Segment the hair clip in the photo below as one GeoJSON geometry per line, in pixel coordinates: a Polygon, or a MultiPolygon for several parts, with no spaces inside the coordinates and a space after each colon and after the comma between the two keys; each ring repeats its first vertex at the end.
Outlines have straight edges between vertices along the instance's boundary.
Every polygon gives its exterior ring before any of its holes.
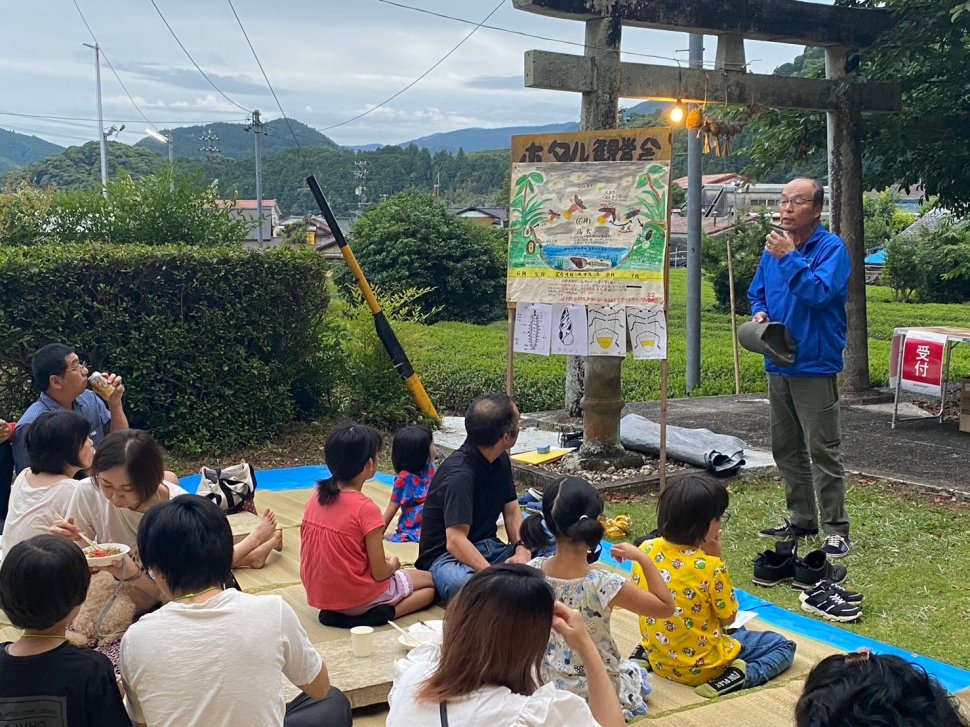
{"type": "Polygon", "coordinates": [[[577,522],[581,521],[584,519],[589,519],[589,516],[585,514],[583,514],[578,518],[577,522]]]}
{"type": "Polygon", "coordinates": [[[856,652],[845,654],[843,658],[845,664],[862,664],[868,662],[870,658],[871,651],[864,649],[856,652]]]}

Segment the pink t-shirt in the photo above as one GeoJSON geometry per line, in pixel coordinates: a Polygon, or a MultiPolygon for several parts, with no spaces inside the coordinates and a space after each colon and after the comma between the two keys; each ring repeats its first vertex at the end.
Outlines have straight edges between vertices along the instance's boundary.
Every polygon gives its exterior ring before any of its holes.
{"type": "Polygon", "coordinates": [[[326,506],[320,506],[315,491],[307,502],[301,527],[301,579],[306,591],[308,604],[316,609],[337,611],[351,609],[369,602],[385,591],[389,583],[376,581],[372,576],[365,544],[365,535],[375,529],[384,529],[383,515],[376,504],[360,492],[341,491],[334,502],[326,506]]]}

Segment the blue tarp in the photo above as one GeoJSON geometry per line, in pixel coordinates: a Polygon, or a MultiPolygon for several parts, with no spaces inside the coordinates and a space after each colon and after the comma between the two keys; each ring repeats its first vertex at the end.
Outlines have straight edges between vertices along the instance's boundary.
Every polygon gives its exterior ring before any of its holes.
{"type": "MultiPolygon", "coordinates": [[[[947,690],[954,693],[970,688],[970,672],[948,664],[885,644],[817,619],[794,613],[740,589],[736,589],[741,609],[757,611],[761,620],[765,623],[848,652],[866,648],[878,654],[893,654],[919,665],[940,681],[947,690]]],[[[330,476],[326,465],[257,471],[257,488],[266,491],[312,488],[316,481],[330,476]]],[[[633,570],[630,562],[618,563],[609,555],[611,543],[604,541],[600,562],[628,571],[633,570]]],[[[181,478],[181,485],[189,492],[196,492],[200,479],[200,474],[181,478]]],[[[393,475],[378,473],[374,479],[388,486],[393,484],[393,475]]],[[[792,591],[793,604],[797,602],[797,592],[792,591]]]]}
{"type": "Polygon", "coordinates": [[[886,254],[884,250],[879,249],[866,257],[864,261],[865,265],[885,265],[886,254]]]}

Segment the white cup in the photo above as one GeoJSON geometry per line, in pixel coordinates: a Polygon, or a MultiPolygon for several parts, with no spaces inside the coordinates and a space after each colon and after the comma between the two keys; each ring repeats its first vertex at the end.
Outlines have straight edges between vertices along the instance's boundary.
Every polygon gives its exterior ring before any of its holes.
{"type": "Polygon", "coordinates": [[[352,646],[352,650],[355,657],[366,657],[371,655],[374,630],[371,626],[357,626],[350,629],[352,646]]]}

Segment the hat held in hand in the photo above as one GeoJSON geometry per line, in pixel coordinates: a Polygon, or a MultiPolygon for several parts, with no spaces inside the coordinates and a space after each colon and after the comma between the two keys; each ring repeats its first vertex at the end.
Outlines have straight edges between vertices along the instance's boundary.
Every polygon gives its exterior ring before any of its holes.
{"type": "Polygon", "coordinates": [[[775,365],[782,368],[789,367],[794,363],[797,352],[797,346],[783,323],[772,321],[758,322],[750,321],[741,325],[738,331],[738,341],[745,349],[765,356],[775,365]]]}

